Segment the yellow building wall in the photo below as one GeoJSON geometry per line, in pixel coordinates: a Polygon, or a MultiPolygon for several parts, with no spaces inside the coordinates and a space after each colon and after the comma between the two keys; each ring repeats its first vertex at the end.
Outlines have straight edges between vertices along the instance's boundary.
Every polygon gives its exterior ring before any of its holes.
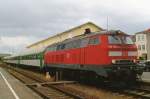
{"type": "Polygon", "coordinates": [[[86,28],[90,28],[91,32],[95,32],[100,31],[102,30],[96,26],[92,24],[86,24],[82,26],[77,28],[70,31],[67,31],[57,35],[49,38],[40,42],[36,44],[34,44],[28,48],[35,49],[37,49],[43,47],[47,47],[49,45],[62,41],[69,38],[83,34],[84,34],[86,28]]]}

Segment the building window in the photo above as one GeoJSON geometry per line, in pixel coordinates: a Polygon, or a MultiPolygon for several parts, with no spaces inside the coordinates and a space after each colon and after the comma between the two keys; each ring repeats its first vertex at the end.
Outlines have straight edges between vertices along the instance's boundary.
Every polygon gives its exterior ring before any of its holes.
{"type": "Polygon", "coordinates": [[[141,45],[138,45],[138,50],[141,50],[141,45]]]}
{"type": "Polygon", "coordinates": [[[142,45],[142,50],[145,50],[145,45],[142,45]]]}
{"type": "Polygon", "coordinates": [[[138,41],[140,41],[140,34],[138,37],[138,41]]]}
{"type": "Polygon", "coordinates": [[[142,35],[142,41],[144,41],[144,35],[142,35]]]}

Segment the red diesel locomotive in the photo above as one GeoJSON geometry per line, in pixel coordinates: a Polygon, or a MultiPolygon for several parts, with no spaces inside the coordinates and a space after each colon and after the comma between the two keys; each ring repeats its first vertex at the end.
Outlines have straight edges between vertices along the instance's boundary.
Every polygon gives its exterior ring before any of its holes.
{"type": "Polygon", "coordinates": [[[74,37],[63,41],[52,45],[46,48],[46,50],[44,56],[44,62],[46,66],[46,67],[51,68],[59,69],[60,70],[64,70],[68,69],[70,71],[74,71],[91,72],[95,73],[97,76],[105,78],[111,80],[109,79],[126,80],[130,80],[128,79],[136,80],[137,76],[141,74],[141,70],[138,69],[136,64],[137,54],[137,49],[136,45],[132,42],[130,35],[128,35],[120,31],[116,31],[112,30],[113,31],[105,31],[94,33],[90,33],[79,36],[74,37]]]}

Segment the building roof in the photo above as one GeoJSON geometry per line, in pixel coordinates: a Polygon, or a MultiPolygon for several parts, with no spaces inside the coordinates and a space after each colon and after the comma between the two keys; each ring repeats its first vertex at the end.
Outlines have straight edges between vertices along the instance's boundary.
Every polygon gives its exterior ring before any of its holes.
{"type": "Polygon", "coordinates": [[[0,53],[0,57],[4,57],[9,56],[12,54],[8,54],[0,53]]]}
{"type": "Polygon", "coordinates": [[[81,27],[87,24],[91,24],[95,26],[101,30],[103,30],[103,29],[92,22],[89,22],[85,23],[81,25],[75,27],[65,31],[57,34],[53,36],[49,37],[45,39],[32,44],[26,47],[29,48],[30,48],[30,47],[45,41],[49,39],[54,37],[59,36],[66,33],[81,27]]]}
{"type": "Polygon", "coordinates": [[[135,35],[138,34],[145,34],[150,33],[150,27],[149,29],[139,32],[135,33],[135,35]]]}

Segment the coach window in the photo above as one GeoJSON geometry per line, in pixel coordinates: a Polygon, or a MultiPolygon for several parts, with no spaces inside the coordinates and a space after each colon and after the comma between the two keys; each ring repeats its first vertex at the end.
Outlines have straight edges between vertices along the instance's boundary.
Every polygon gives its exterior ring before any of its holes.
{"type": "Polygon", "coordinates": [[[53,48],[53,47],[51,45],[50,50],[51,52],[53,48]]]}
{"type": "Polygon", "coordinates": [[[50,51],[50,47],[48,47],[46,51],[50,51]]]}
{"type": "Polygon", "coordinates": [[[35,58],[38,59],[38,54],[35,54],[35,58]]]}
{"type": "Polygon", "coordinates": [[[50,49],[50,51],[54,51],[54,46],[51,46],[50,49]]]}
{"type": "Polygon", "coordinates": [[[50,50],[53,51],[54,50],[54,46],[52,46],[50,50]]]}
{"type": "Polygon", "coordinates": [[[50,48],[49,46],[48,51],[51,51],[51,47],[50,48]]]}
{"type": "Polygon", "coordinates": [[[33,59],[36,59],[35,53],[33,56],[33,59]]]}
{"type": "Polygon", "coordinates": [[[36,55],[35,56],[34,54],[33,59],[36,59],[36,55]]]}
{"type": "Polygon", "coordinates": [[[38,59],[41,58],[41,53],[36,55],[38,56],[37,57],[38,59]]]}
{"type": "Polygon", "coordinates": [[[31,59],[31,56],[30,55],[26,56],[30,59],[31,59]]]}
{"type": "MultiPolygon", "coordinates": [[[[30,55],[26,56],[29,58],[30,58],[30,55]]],[[[24,55],[24,57],[25,57],[25,56],[24,55]]]]}
{"type": "Polygon", "coordinates": [[[32,59],[32,55],[27,56],[30,58],[28,59],[32,59]]]}
{"type": "Polygon", "coordinates": [[[96,38],[92,38],[89,40],[89,44],[92,45],[96,45],[100,43],[99,38],[97,36],[96,38]]]}
{"type": "Polygon", "coordinates": [[[32,55],[31,54],[30,59],[33,59],[34,57],[34,55],[32,55]]]}

